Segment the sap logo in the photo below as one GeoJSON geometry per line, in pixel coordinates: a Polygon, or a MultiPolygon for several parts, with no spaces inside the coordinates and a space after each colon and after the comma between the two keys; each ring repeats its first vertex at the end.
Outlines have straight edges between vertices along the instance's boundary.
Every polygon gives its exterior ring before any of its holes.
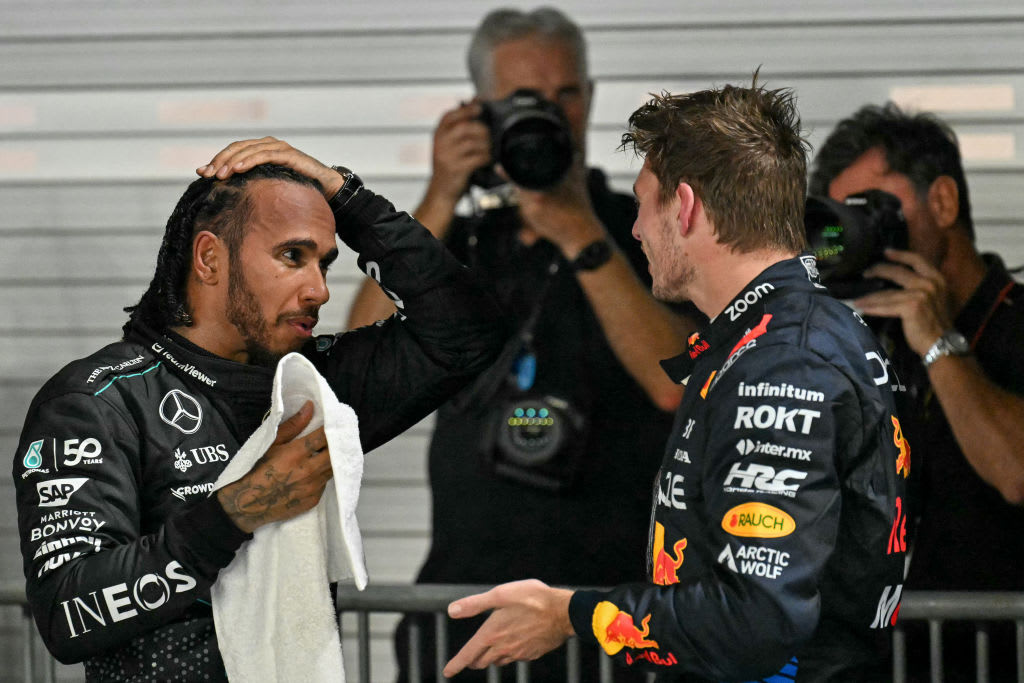
{"type": "Polygon", "coordinates": [[[776,473],[775,469],[769,466],[751,463],[744,468],[743,463],[734,463],[723,484],[725,493],[754,493],[759,492],[794,497],[800,485],[793,483],[786,483],[790,480],[800,481],[808,477],[806,472],[789,469],[785,469],[776,473]]]}
{"type": "Polygon", "coordinates": [[[30,533],[30,541],[36,541],[69,531],[75,531],[96,532],[107,523],[76,511],[77,515],[62,521],[58,521],[42,518],[43,525],[32,529],[30,533]]]}
{"type": "Polygon", "coordinates": [[[135,580],[130,591],[127,583],[121,583],[92,592],[84,597],[75,597],[70,600],[59,603],[63,609],[72,639],[90,631],[95,626],[106,627],[109,620],[112,624],[136,617],[140,611],[153,611],[167,603],[176,594],[188,591],[197,586],[197,581],[182,571],[182,566],[175,560],[166,565],[163,574],[148,573],[135,580]]]}
{"type": "Polygon", "coordinates": [[[891,365],[891,360],[887,358],[883,358],[880,353],[874,351],[865,353],[865,358],[874,365],[876,364],[881,373],[872,376],[876,386],[882,386],[888,383],[890,379],[890,370],[892,373],[892,378],[895,383],[890,385],[890,389],[895,392],[907,392],[907,387],[901,383],[899,379],[891,365]]]}
{"type": "Polygon", "coordinates": [[[745,292],[731,303],[724,311],[729,317],[729,321],[735,321],[754,304],[767,294],[776,288],[771,284],[766,282],[760,284],[745,292]]]}
{"type": "Polygon", "coordinates": [[[691,418],[688,421],[682,433],[681,438],[685,440],[689,439],[692,433],[692,431],[695,425],[695,420],[691,418]]]}
{"type": "Polygon", "coordinates": [[[902,584],[898,584],[894,586],[886,586],[881,596],[876,609],[875,617],[870,627],[871,629],[885,628],[889,626],[895,626],[898,618],[899,605],[902,589],[902,584]]]}
{"type": "Polygon", "coordinates": [[[790,554],[773,549],[759,546],[740,546],[734,555],[731,545],[727,544],[718,557],[718,563],[727,566],[732,572],[774,580],[778,578],[789,564],[790,554]]]}
{"type": "Polygon", "coordinates": [[[906,516],[902,509],[902,501],[901,497],[897,497],[895,502],[896,504],[896,514],[890,532],[887,549],[887,554],[897,554],[906,552],[907,548],[906,539],[906,516]]]}
{"type": "Polygon", "coordinates": [[[94,438],[87,438],[83,440],[75,439],[69,439],[64,441],[63,447],[65,459],[63,460],[63,464],[70,467],[77,466],[81,464],[102,464],[103,460],[98,457],[102,452],[102,447],[99,441],[94,438]]]}
{"type": "Polygon", "coordinates": [[[40,507],[61,507],[66,505],[72,496],[89,479],[85,478],[66,478],[37,483],[37,489],[40,507]]]}
{"type": "Polygon", "coordinates": [[[747,428],[772,429],[809,434],[814,420],[821,416],[820,411],[805,409],[788,409],[784,406],[775,406],[763,405],[758,407],[744,406],[738,406],[734,429],[747,428]],[[802,418],[798,428],[796,421],[797,417],[802,418]]]}
{"type": "Polygon", "coordinates": [[[183,486],[170,489],[170,493],[181,500],[186,501],[188,496],[203,494],[207,494],[213,491],[214,482],[183,486]]]}
{"type": "Polygon", "coordinates": [[[736,445],[736,448],[741,455],[747,455],[753,453],[762,454],[790,459],[805,461],[810,461],[812,451],[793,447],[788,447],[768,442],[754,441],[750,439],[740,439],[736,445]]]}
{"type": "Polygon", "coordinates": [[[795,521],[792,516],[777,507],[757,502],[749,502],[734,507],[725,513],[721,523],[722,528],[731,535],[742,537],[775,538],[787,536],[795,530],[796,526],[795,521]]]}
{"type": "Polygon", "coordinates": [[[692,462],[691,461],[688,452],[677,448],[674,455],[674,459],[688,464],[692,462]]]}
{"type": "Polygon", "coordinates": [[[365,266],[365,271],[367,275],[377,282],[381,290],[389,297],[396,307],[399,320],[407,319],[404,313],[404,303],[400,297],[382,283],[382,277],[380,265],[375,261],[368,261],[365,266]]]}
{"type": "Polygon", "coordinates": [[[659,484],[658,495],[658,500],[659,504],[668,507],[682,510],[686,509],[686,502],[682,499],[686,496],[683,486],[684,476],[670,472],[665,472],[664,476],[665,484],[665,489],[662,489],[659,484]]]}

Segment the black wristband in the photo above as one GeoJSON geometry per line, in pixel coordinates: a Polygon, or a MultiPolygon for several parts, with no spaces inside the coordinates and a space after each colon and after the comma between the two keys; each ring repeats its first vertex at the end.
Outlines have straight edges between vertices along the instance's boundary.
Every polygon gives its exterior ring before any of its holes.
{"type": "Polygon", "coordinates": [[[583,248],[570,263],[570,266],[573,271],[592,271],[602,266],[609,261],[612,255],[612,250],[607,240],[602,239],[591,243],[583,248]]]}
{"type": "Polygon", "coordinates": [[[328,202],[331,209],[335,212],[346,205],[363,187],[363,183],[359,176],[347,168],[340,166],[333,166],[332,168],[341,174],[344,180],[342,187],[334,195],[328,202]]]}

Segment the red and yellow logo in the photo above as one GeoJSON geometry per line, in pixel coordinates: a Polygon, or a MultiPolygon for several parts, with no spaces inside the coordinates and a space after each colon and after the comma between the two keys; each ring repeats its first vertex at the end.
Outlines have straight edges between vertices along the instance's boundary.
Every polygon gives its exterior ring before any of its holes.
{"type": "Polygon", "coordinates": [[[894,429],[893,441],[899,451],[896,463],[897,473],[901,473],[905,478],[909,476],[910,468],[910,458],[911,452],[909,443],[902,434],[902,429],[899,421],[897,417],[893,415],[891,419],[894,429]]]}
{"type": "Polygon", "coordinates": [[[711,372],[703,386],[700,392],[701,399],[706,399],[707,394],[709,390],[711,384],[714,378],[717,373],[717,370],[711,372]]]}
{"type": "Polygon", "coordinates": [[[671,585],[679,582],[677,571],[684,561],[683,551],[687,544],[687,539],[683,538],[674,544],[671,555],[665,551],[664,539],[665,529],[661,523],[655,522],[655,527],[653,543],[653,582],[657,585],[671,585]]]}
{"type": "Polygon", "coordinates": [[[734,536],[764,538],[775,538],[787,536],[795,530],[796,524],[792,516],[777,507],[757,502],[749,502],[734,507],[727,511],[722,521],[722,528],[728,533],[734,536]]]}
{"type": "Polygon", "coordinates": [[[606,653],[611,656],[615,655],[625,647],[633,649],[650,648],[658,648],[658,643],[653,640],[648,640],[649,631],[650,613],[644,618],[640,628],[635,627],[633,615],[620,611],[616,605],[607,601],[602,601],[596,606],[592,619],[592,626],[597,639],[606,653]]]}

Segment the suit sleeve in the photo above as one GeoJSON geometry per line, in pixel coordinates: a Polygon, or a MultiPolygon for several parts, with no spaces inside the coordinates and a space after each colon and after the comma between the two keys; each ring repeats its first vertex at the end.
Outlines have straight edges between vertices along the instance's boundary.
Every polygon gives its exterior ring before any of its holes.
{"type": "MultiPolygon", "coordinates": [[[[575,628],[584,638],[597,640],[607,652],[632,665],[652,670],[672,669],[720,680],[751,680],[778,673],[814,632],[820,617],[819,581],[837,539],[841,498],[835,453],[837,441],[848,431],[844,409],[853,399],[853,387],[842,374],[813,354],[791,347],[768,346],[751,350],[712,387],[705,400],[714,402],[708,409],[704,464],[699,487],[706,512],[699,533],[710,542],[679,547],[679,538],[664,538],[664,547],[673,551],[704,553],[700,566],[708,567],[698,581],[672,584],[664,579],[672,573],[659,572],[658,524],[654,529],[653,580],[670,585],[628,584],[606,593],[582,592],[575,594],[569,611],[575,628]],[[783,395],[758,395],[775,389],[783,395]]],[[[685,513],[663,506],[669,517],[685,513]]]]}
{"type": "Polygon", "coordinates": [[[343,208],[334,212],[339,237],[358,254],[359,267],[375,280],[398,307],[397,313],[385,321],[331,337],[319,337],[310,343],[307,354],[335,390],[340,400],[351,405],[358,415],[364,451],[369,451],[425,417],[493,362],[510,332],[489,286],[454,258],[444,245],[408,214],[396,210],[387,200],[364,189],[343,208]]]}
{"type": "Polygon", "coordinates": [[[143,438],[129,419],[104,399],[88,393],[64,393],[32,404],[13,463],[19,528],[28,600],[44,641],[58,661],[77,662],[113,648],[123,647],[133,638],[179,618],[197,599],[205,596],[219,569],[229,564],[238,546],[251,536],[236,529],[213,498],[207,498],[173,517],[150,534],[140,532],[145,523],[140,505],[140,449],[143,438]]]}

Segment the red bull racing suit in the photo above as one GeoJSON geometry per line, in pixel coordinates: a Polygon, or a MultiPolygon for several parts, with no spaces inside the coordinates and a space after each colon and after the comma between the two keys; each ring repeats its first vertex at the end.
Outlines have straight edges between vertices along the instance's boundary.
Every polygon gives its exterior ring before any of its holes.
{"type": "MultiPolygon", "coordinates": [[[[127,338],[65,367],[40,390],[29,409],[13,466],[27,593],[35,619],[50,651],[62,662],[85,661],[89,680],[222,680],[225,676],[214,633],[208,588],[242,543],[252,537],[236,528],[209,491],[231,457],[260,423],[269,409],[273,371],[216,357],[171,332],[149,330],[137,323],[127,338]]],[[[505,339],[499,309],[490,294],[423,227],[382,198],[364,189],[334,214],[340,239],[360,254],[359,266],[379,280],[399,302],[400,313],[387,321],[339,335],[313,337],[302,350],[343,400],[357,412],[363,449],[370,450],[420,420],[493,360],[505,339]]]]}
{"type": "Polygon", "coordinates": [[[744,288],[702,334],[692,336],[687,353],[662,363],[675,381],[689,379],[655,486],[648,556],[649,583],[622,585],[608,592],[577,591],[569,611],[576,632],[627,665],[662,672],[661,680],[879,681],[890,678],[889,640],[898,612],[906,544],[906,482],[912,461],[896,410],[896,394],[903,389],[880,348],[859,315],[817,286],[814,258],[805,256],[774,264],[744,288]]]}

